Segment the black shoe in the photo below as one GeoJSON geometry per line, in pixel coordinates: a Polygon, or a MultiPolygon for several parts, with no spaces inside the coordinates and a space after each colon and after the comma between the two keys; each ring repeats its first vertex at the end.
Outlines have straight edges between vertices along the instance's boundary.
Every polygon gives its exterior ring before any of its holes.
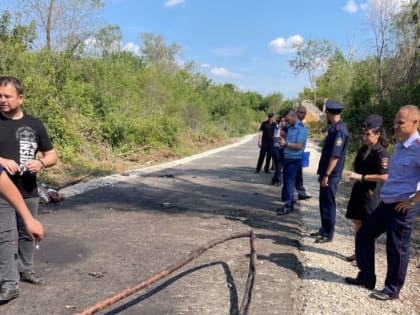
{"type": "Polygon", "coordinates": [[[37,285],[43,285],[46,283],[44,279],[40,277],[38,277],[35,273],[23,272],[25,273],[20,273],[20,280],[26,282],[37,285]]]}
{"type": "Polygon", "coordinates": [[[385,301],[389,300],[396,299],[400,296],[397,295],[390,295],[386,293],[382,290],[383,291],[375,290],[370,294],[370,297],[378,300],[385,301]]]}
{"type": "Polygon", "coordinates": [[[310,232],[310,236],[313,237],[322,236],[322,233],[319,231],[311,233],[310,232]]]}
{"type": "Polygon", "coordinates": [[[291,209],[287,207],[281,207],[283,208],[278,208],[277,211],[277,215],[285,215],[290,213],[291,211],[291,209]]]}
{"type": "Polygon", "coordinates": [[[318,238],[315,241],[315,243],[323,244],[324,243],[330,242],[333,240],[325,236],[322,236],[318,238]]]}
{"type": "Polygon", "coordinates": [[[352,285],[363,286],[368,289],[374,289],[375,285],[375,283],[369,283],[358,278],[345,277],[345,282],[352,285]]]}
{"type": "Polygon", "coordinates": [[[298,195],[298,200],[306,200],[312,198],[312,196],[308,195],[298,195]]]}
{"type": "Polygon", "coordinates": [[[267,169],[263,172],[267,173],[270,173],[270,170],[267,169]]]}
{"type": "Polygon", "coordinates": [[[261,171],[259,170],[255,170],[254,173],[257,174],[261,171]]]}
{"type": "Polygon", "coordinates": [[[9,302],[11,300],[18,297],[19,295],[18,290],[16,289],[6,288],[2,288],[0,291],[0,304],[5,304],[9,302]]]}
{"type": "Polygon", "coordinates": [[[351,262],[355,261],[356,259],[356,255],[354,254],[346,257],[345,256],[346,261],[351,262]]]}

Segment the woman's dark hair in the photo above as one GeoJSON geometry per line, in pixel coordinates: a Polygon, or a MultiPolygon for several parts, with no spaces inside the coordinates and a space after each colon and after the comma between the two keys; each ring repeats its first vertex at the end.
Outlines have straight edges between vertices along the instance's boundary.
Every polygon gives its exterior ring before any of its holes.
{"type": "Polygon", "coordinates": [[[375,134],[380,134],[378,140],[384,148],[387,148],[389,145],[389,141],[387,137],[385,129],[381,126],[379,127],[369,129],[375,134]]]}

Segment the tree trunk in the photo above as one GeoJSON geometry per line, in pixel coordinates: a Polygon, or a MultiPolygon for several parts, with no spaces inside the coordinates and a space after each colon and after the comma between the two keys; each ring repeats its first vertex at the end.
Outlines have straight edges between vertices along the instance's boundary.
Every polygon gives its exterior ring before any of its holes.
{"type": "Polygon", "coordinates": [[[48,14],[46,32],[46,49],[49,51],[51,51],[51,39],[52,21],[52,14],[55,0],[50,0],[50,3],[48,9],[48,14]]]}

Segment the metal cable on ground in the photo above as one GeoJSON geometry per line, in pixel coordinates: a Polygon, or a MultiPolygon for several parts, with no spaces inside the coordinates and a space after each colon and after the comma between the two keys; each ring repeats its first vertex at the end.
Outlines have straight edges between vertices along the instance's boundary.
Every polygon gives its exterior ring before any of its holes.
{"type": "Polygon", "coordinates": [[[230,236],[216,239],[194,250],[185,258],[163,270],[156,273],[147,279],[112,296],[96,303],[95,305],[88,307],[79,313],[75,313],[74,315],[90,315],[104,309],[137,292],[162,279],[168,275],[179,269],[211,248],[226,241],[239,238],[250,237],[250,257],[249,270],[243,299],[239,311],[239,315],[249,315],[252,292],[254,285],[256,270],[255,268],[257,255],[256,250],[256,239],[254,231],[250,230],[249,232],[234,234],[230,236]]]}

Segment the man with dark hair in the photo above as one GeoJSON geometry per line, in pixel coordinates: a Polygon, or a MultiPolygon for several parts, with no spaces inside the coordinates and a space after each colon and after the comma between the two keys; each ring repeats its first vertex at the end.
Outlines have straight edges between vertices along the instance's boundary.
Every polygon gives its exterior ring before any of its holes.
{"type": "Polygon", "coordinates": [[[326,114],[327,120],[330,125],[326,139],[322,150],[317,173],[320,184],[319,203],[321,222],[321,228],[316,232],[310,234],[317,237],[315,243],[324,243],[329,242],[333,239],[336,217],[336,202],[335,198],[339,181],[340,181],[344,167],[348,138],[348,134],[346,126],[341,119],[341,113],[344,108],[343,105],[337,103],[329,99],[326,103],[326,114]]]}
{"type": "MultiPolygon", "coordinates": [[[[0,165],[7,173],[24,198],[26,204],[33,216],[37,216],[39,201],[36,176],[45,168],[55,165],[57,161],[57,154],[41,121],[23,112],[21,107],[24,100],[23,87],[19,80],[10,76],[0,77],[0,165]]],[[[20,215],[15,213],[15,209],[4,199],[0,197],[0,260],[2,264],[2,288],[0,292],[0,303],[5,303],[14,297],[10,292],[16,292],[19,280],[39,285],[46,282],[35,274],[33,265],[34,243],[20,215]],[[18,230],[18,244],[16,249],[14,230],[18,230]]]]}
{"type": "Polygon", "coordinates": [[[265,158],[265,162],[264,169],[265,173],[269,173],[270,167],[270,162],[272,157],[273,143],[274,145],[273,138],[274,130],[276,126],[274,119],[274,113],[268,113],[266,120],[262,122],[259,129],[258,140],[258,146],[260,149],[258,160],[256,168],[255,173],[259,173],[262,167],[265,158]]]}

